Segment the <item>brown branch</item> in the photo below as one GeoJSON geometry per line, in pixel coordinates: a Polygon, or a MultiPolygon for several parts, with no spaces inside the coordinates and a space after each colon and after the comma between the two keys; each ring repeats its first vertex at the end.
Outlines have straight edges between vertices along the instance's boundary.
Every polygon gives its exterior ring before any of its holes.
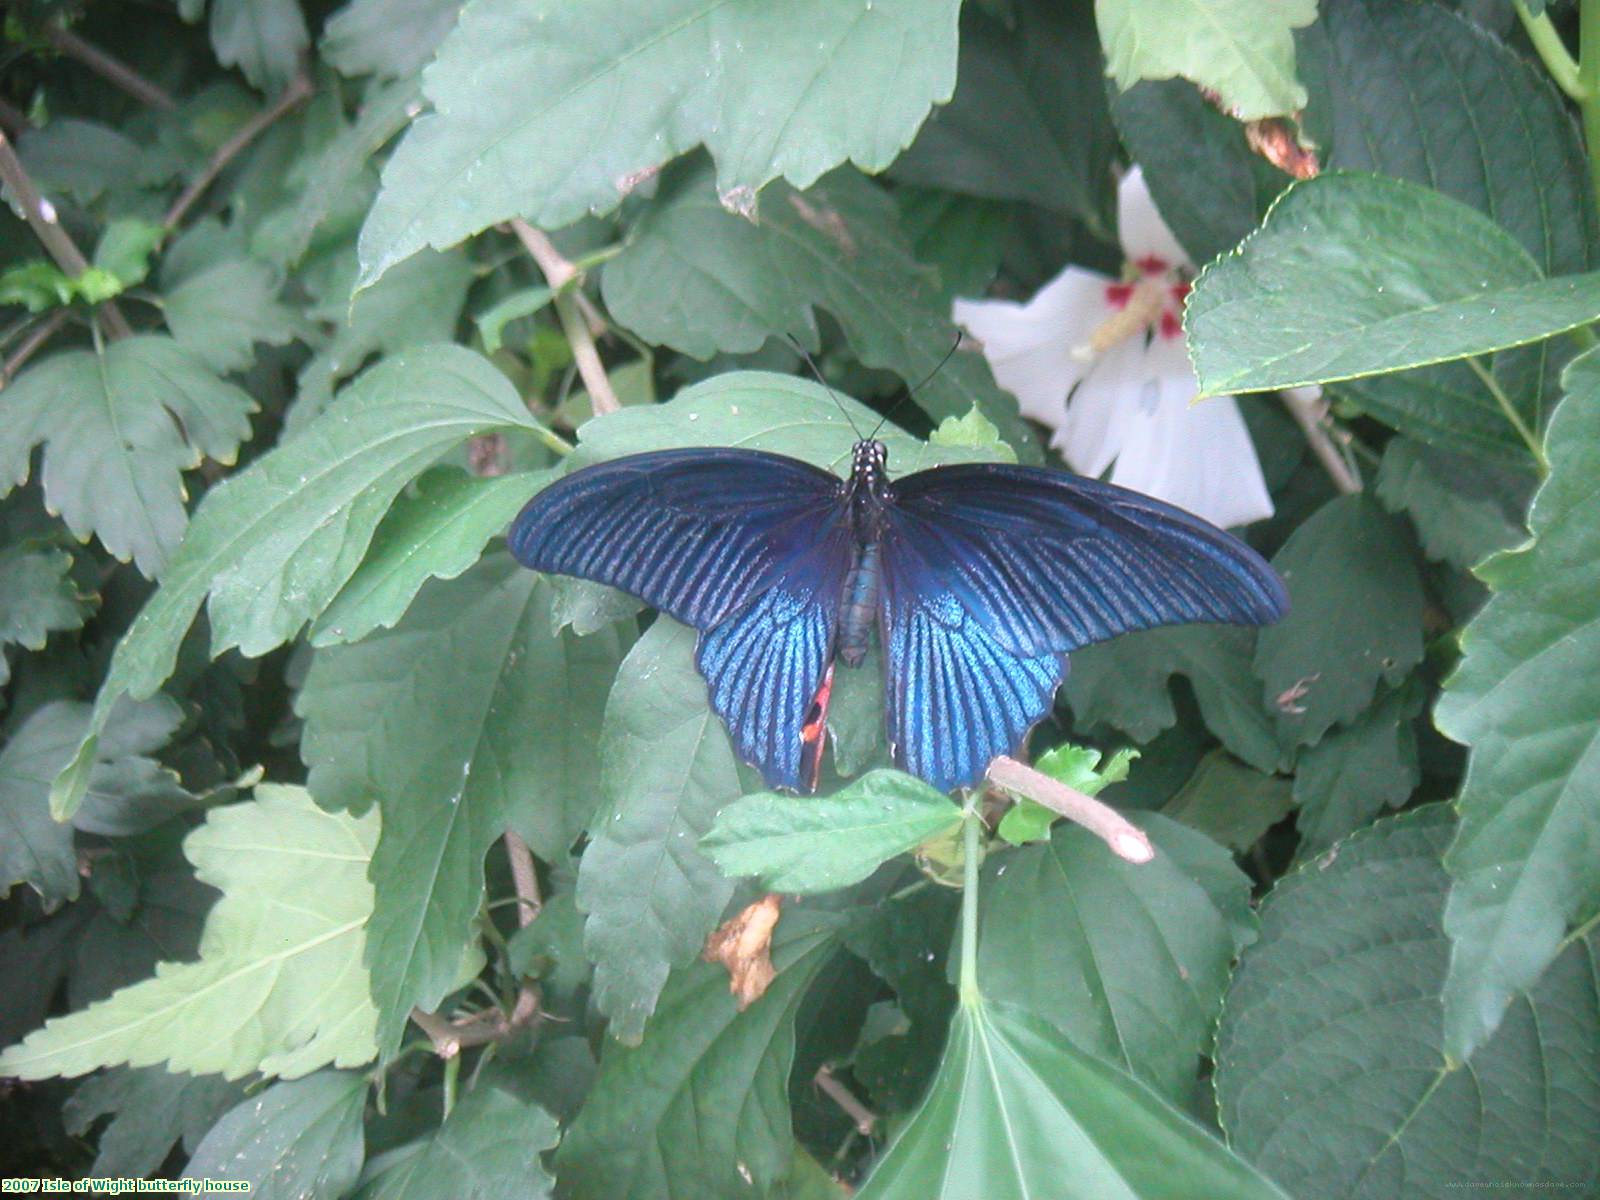
{"type": "Polygon", "coordinates": [[[594,343],[594,336],[570,293],[564,290],[577,274],[576,268],[558,252],[548,237],[520,218],[510,221],[510,227],[539,266],[553,292],[556,311],[589,397],[594,415],[601,415],[618,411],[621,404],[609,380],[594,343]]]}
{"type": "Polygon", "coordinates": [[[1153,860],[1154,850],[1145,833],[1108,806],[1088,795],[1059,782],[1008,756],[1000,756],[992,761],[987,772],[988,779],[1005,790],[1033,800],[1084,827],[1107,843],[1115,854],[1131,863],[1142,864],[1153,860]]]}
{"type": "Polygon", "coordinates": [[[0,130],[14,141],[33,126],[24,112],[0,97],[0,130]]]}
{"type": "Polygon", "coordinates": [[[163,218],[163,224],[168,231],[175,229],[227,165],[265,130],[312,95],[314,89],[309,75],[302,69],[287,85],[274,103],[256,114],[215,151],[200,174],[185,188],[163,218]]]}
{"type": "MultiPolygon", "coordinates": [[[[0,134],[0,179],[10,190],[30,227],[61,270],[70,276],[79,277],[90,265],[71,237],[61,225],[55,208],[39,191],[4,134],[0,134]]],[[[133,331],[113,301],[107,300],[101,306],[107,332],[113,338],[130,337],[133,331]]]]}
{"type": "Polygon", "coordinates": [[[863,1135],[870,1136],[873,1132],[878,1116],[865,1106],[841,1083],[835,1078],[827,1065],[822,1065],[814,1075],[814,1084],[854,1121],[857,1131],[863,1135]]]}
{"type": "Polygon", "coordinates": [[[77,61],[148,106],[169,111],[176,108],[176,102],[166,91],[143,77],[113,56],[83,39],[57,22],[46,28],[46,39],[61,53],[77,61]]]}
{"type": "Polygon", "coordinates": [[[466,1048],[501,1040],[530,1024],[539,1012],[539,995],[535,985],[527,984],[519,992],[510,1015],[495,1006],[454,1021],[414,1007],[409,1017],[427,1034],[436,1055],[442,1059],[454,1059],[466,1048]]]}
{"type": "Polygon", "coordinates": [[[1326,427],[1327,402],[1320,392],[1313,396],[1309,388],[1284,389],[1280,395],[1285,406],[1302,431],[1309,445],[1338,491],[1344,494],[1354,494],[1362,491],[1362,484],[1356,477],[1326,427]]]}
{"type": "Polygon", "coordinates": [[[542,903],[533,856],[525,841],[516,833],[508,830],[504,836],[505,847],[518,900],[517,910],[519,927],[527,927],[541,912],[542,903]]]}
{"type": "Polygon", "coordinates": [[[0,388],[6,387],[22,368],[65,324],[69,316],[67,308],[58,308],[28,331],[16,349],[0,367],[0,388]]]}

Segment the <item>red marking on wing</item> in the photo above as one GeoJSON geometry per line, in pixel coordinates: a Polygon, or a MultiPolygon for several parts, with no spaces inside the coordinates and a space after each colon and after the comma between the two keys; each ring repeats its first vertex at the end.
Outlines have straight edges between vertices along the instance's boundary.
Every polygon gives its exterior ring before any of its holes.
{"type": "Polygon", "coordinates": [[[802,748],[800,767],[800,773],[808,791],[814,792],[818,785],[823,754],[826,742],[826,722],[834,675],[834,664],[830,662],[820,685],[809,707],[801,729],[802,748]]]}

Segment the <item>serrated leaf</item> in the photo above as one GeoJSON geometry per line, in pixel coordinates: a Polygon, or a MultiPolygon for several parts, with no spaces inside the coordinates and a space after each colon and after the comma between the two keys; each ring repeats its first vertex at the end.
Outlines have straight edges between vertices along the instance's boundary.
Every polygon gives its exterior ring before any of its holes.
{"type": "Polygon", "coordinates": [[[1221,750],[1205,755],[1187,781],[1160,810],[1167,816],[1239,852],[1249,851],[1272,826],[1292,811],[1294,801],[1290,779],[1261,772],[1240,763],[1221,750]]]}
{"type": "Polygon", "coordinates": [[[626,249],[603,269],[602,290],[610,312],[647,341],[669,345],[701,359],[720,352],[753,352],[771,337],[794,336],[816,347],[815,307],[833,314],[863,364],[891,369],[917,388],[915,401],[934,418],[963,417],[978,406],[1016,446],[1033,446],[1034,439],[1017,414],[1014,398],[997,388],[981,353],[959,351],[944,362],[958,335],[935,275],[913,259],[890,198],[854,170],[836,171],[802,193],[780,183],[766,191],[758,225],[729,212],[719,202],[707,169],[677,172],[633,230],[626,249]]]}
{"type": "Polygon", "coordinates": [[[222,262],[187,276],[163,295],[163,314],[175,340],[219,373],[241,370],[253,362],[255,343],[284,346],[295,338],[297,326],[295,313],[276,299],[282,282],[272,266],[254,259],[240,258],[222,262]]]}
{"type": "MultiPolygon", "coordinates": [[[[1035,770],[1083,794],[1093,796],[1112,783],[1125,781],[1132,761],[1139,757],[1138,752],[1126,749],[1115,752],[1101,768],[1101,751],[1064,742],[1040,755],[1033,764],[1035,770]]],[[[1007,810],[995,832],[1014,846],[1045,839],[1059,814],[1028,798],[1018,798],[1017,803],[1007,810]]]]}
{"type": "Polygon", "coordinates": [[[1451,950],[1440,921],[1449,881],[1438,860],[1452,832],[1449,811],[1438,804],[1378,823],[1281,881],[1262,906],[1261,940],[1246,951],[1228,995],[1218,1039],[1217,1089],[1222,1121],[1236,1149],[1300,1197],[1449,1197],[1514,1180],[1521,1187],[1591,1190],[1600,1176],[1600,1155],[1591,1133],[1600,1115],[1600,1021],[1597,1017],[1595,947],[1592,940],[1574,942],[1534,988],[1520,992],[1500,1031],[1464,1064],[1447,1058],[1441,993],[1451,950]]]}
{"type": "Polygon", "coordinates": [[[1592,850],[1600,836],[1600,776],[1593,767],[1595,724],[1600,718],[1600,592],[1596,471],[1600,469],[1600,357],[1592,351],[1572,363],[1562,379],[1568,394],[1552,419],[1546,440],[1552,471],[1530,510],[1531,544],[1490,558],[1477,572],[1493,595],[1461,635],[1463,658],[1436,707],[1435,722],[1444,734],[1473,748],[1460,798],[1461,828],[1445,862],[1454,883],[1444,918],[1454,948],[1445,996],[1447,1052],[1463,1059],[1492,1032],[1512,994],[1533,984],[1558,951],[1567,923],[1587,921],[1600,909],[1600,873],[1592,850]]]}
{"type": "Polygon", "coordinates": [[[485,1082],[465,1093],[436,1131],[410,1150],[408,1155],[357,1193],[358,1200],[427,1200],[446,1195],[455,1200],[549,1200],[554,1182],[540,1164],[541,1153],[554,1147],[559,1137],[555,1120],[539,1106],[485,1082]]]}
{"type": "Polygon", "coordinates": [[[314,623],[309,639],[314,646],[359,641],[376,629],[392,627],[403,615],[420,588],[431,578],[454,579],[478,560],[489,540],[503,530],[536,490],[549,478],[546,473],[524,473],[483,479],[454,467],[438,467],[424,473],[407,493],[402,493],[378,526],[365,560],[314,623]]]}
{"type": "Polygon", "coordinates": [[[150,257],[165,239],[167,231],[158,223],[139,217],[118,217],[109,222],[97,242],[93,257],[93,265],[113,275],[124,288],[136,285],[148,277],[150,257]]]}
{"type": "Polygon", "coordinates": [[[887,860],[960,823],[961,811],[948,797],[911,776],[892,770],[875,770],[827,797],[791,796],[768,792],[746,796],[719,811],[711,829],[699,843],[727,877],[757,875],[765,890],[799,894],[835,890],[863,880],[887,860]]]}
{"type": "Polygon", "coordinates": [[[1160,80],[1180,75],[1217,94],[1224,109],[1241,121],[1294,113],[1306,105],[1306,92],[1295,77],[1294,30],[1311,24],[1318,15],[1315,0],[1097,0],[1095,10],[1110,75],[1125,89],[1142,79],[1160,80]]]}
{"type": "Polygon", "coordinates": [[[32,366],[0,393],[0,487],[7,489],[28,479],[32,448],[45,444],[41,476],[46,502],[81,539],[96,534],[115,558],[133,561],[149,578],[162,575],[187,523],[181,474],[208,457],[228,464],[250,431],[248,416],[257,406],[246,393],[218,378],[206,365],[170,338],[144,334],[111,343],[100,353],[84,349],[56,354],[32,366]]]}
{"type": "Polygon", "coordinates": [[[323,59],[347,76],[374,74],[384,78],[406,76],[427,64],[441,41],[455,25],[463,0],[350,0],[327,20],[318,46],[323,59]]]}
{"type": "Polygon", "coordinates": [[[1203,394],[1213,395],[1345,380],[1473,356],[1541,340],[1591,321],[1600,315],[1600,273],[1544,279],[1526,251],[1490,219],[1425,187],[1373,175],[1330,173],[1292,187],[1274,204],[1262,227],[1229,256],[1217,260],[1199,276],[1184,312],[1191,354],[1203,394]]]}
{"type": "Polygon", "coordinates": [[[1521,516],[1534,481],[1531,475],[1502,469],[1499,465],[1397,436],[1387,443],[1374,485],[1375,496],[1392,512],[1406,511],[1428,556],[1465,569],[1475,566],[1492,552],[1509,548],[1527,537],[1521,516]]]}
{"type": "Polygon", "coordinates": [[[1385,807],[1401,808],[1422,779],[1413,723],[1425,703],[1426,690],[1415,677],[1385,694],[1351,725],[1330,731],[1318,744],[1303,751],[1297,760],[1293,793],[1299,812],[1296,823],[1301,835],[1300,857],[1316,855],[1377,817],[1385,807]]]}
{"type": "Polygon", "coordinates": [[[673,975],[638,1047],[607,1043],[594,1089],[567,1134],[555,1161],[562,1183],[575,1200],[673,1200],[681,1196],[734,1200],[767,1190],[789,1173],[793,1145],[786,1089],[795,1048],[794,1018],[811,982],[836,947],[839,922],[835,916],[789,909],[780,920],[771,950],[777,975],[764,994],[741,1012],[729,991],[727,971],[719,964],[697,963],[673,975]]]}
{"type": "Polygon", "coordinates": [[[70,816],[81,800],[95,739],[120,695],[149,696],[173,671],[179,646],[202,603],[208,601],[213,656],[234,645],[248,655],[259,655],[293,636],[323,609],[355,571],[383,514],[402,487],[447,449],[475,434],[534,425],[507,379],[479,357],[457,347],[434,347],[395,357],[370,370],[322,419],[208,492],[162,585],[141,611],[113,654],[84,745],[52,786],[51,807],[57,818],[70,816]]]}
{"type": "Polygon", "coordinates": [[[217,1076],[169,1072],[159,1067],[134,1068],[118,1067],[84,1080],[62,1107],[63,1124],[72,1135],[86,1137],[100,1117],[113,1113],[112,1119],[100,1133],[92,1173],[107,1178],[143,1178],[159,1169],[179,1139],[188,1150],[199,1145],[207,1130],[242,1097],[243,1085],[217,1076]]]}
{"type": "Polygon", "coordinates": [[[563,859],[592,815],[599,722],[623,646],[615,630],[583,638],[550,635],[549,591],[542,579],[499,552],[454,580],[429,582],[397,627],[356,644],[319,650],[295,706],[306,722],[302,743],[312,792],[324,806],[361,810],[376,802],[385,815],[370,874],[377,894],[367,933],[367,959],[379,1015],[379,1048],[393,1054],[414,1005],[431,1011],[458,982],[462,957],[473,941],[484,889],[483,856],[508,828],[519,832],[542,859],[563,859]]]}
{"type": "Polygon", "coordinates": [[[118,131],[97,122],[70,117],[57,117],[41,128],[28,128],[17,141],[17,154],[36,185],[46,193],[64,192],[85,205],[94,203],[108,191],[115,190],[138,176],[142,150],[138,143],[118,131]]]}
{"type": "MultiPolygon", "coordinates": [[[[0,649],[14,644],[30,650],[43,650],[51,633],[78,629],[95,605],[96,597],[83,595],[72,577],[72,554],[41,541],[19,541],[0,550],[0,649]]],[[[0,687],[9,680],[9,664],[0,653],[0,687]]]]}
{"type": "Polygon", "coordinates": [[[1276,710],[1279,730],[1286,742],[1314,745],[1332,725],[1354,721],[1368,706],[1380,680],[1396,686],[1421,659],[1424,598],[1410,543],[1393,519],[1367,497],[1352,495],[1333,499],[1304,522],[1271,561],[1289,588],[1290,610],[1286,618],[1258,634],[1254,667],[1264,686],[1264,703],[1276,710]]]}
{"type": "Polygon", "coordinates": [[[958,1006],[943,1060],[925,1101],[884,1154],[857,1196],[858,1200],[1023,1200],[1044,1195],[1056,1200],[1100,1200],[1111,1195],[1150,1200],[1187,1200],[1199,1196],[1249,1200],[1284,1200],[1279,1191],[1197,1125],[1134,1079],[1070,1046],[1052,1026],[1009,1005],[983,1000],[958,1006]]]}
{"type": "Polygon", "coordinates": [[[424,246],[447,247],[498,221],[521,216],[548,230],[615,207],[636,184],[673,157],[704,143],[717,163],[717,190],[733,208],[753,212],[757,191],[780,174],[803,188],[845,159],[881,171],[910,140],[933,104],[949,98],[956,78],[956,0],[881,0],[864,12],[854,0],[805,0],[775,9],[743,0],[732,5],[685,0],[623,11],[600,23],[581,0],[478,0],[442,44],[424,82],[434,112],[416,122],[384,170],[384,187],[361,235],[363,286],[424,246]]]}
{"type": "Polygon", "coordinates": [[[236,1078],[254,1071],[293,1078],[328,1064],[358,1066],[374,1057],[374,1014],[361,954],[373,895],[365,873],[379,823],[375,812],[359,819],[319,810],[302,788],[262,785],[251,802],[214,809],[203,826],[185,838],[185,850],[201,878],[224,892],[207,919],[198,963],[161,963],[154,978],[127,987],[80,1012],[53,1019],[22,1042],[0,1053],[0,1072],[26,1079],[79,1075],[101,1066],[168,1064],[169,1068],[236,1078]]]}
{"type": "Polygon", "coordinates": [[[1177,1106],[1188,1102],[1200,1056],[1207,1051],[1234,957],[1255,935],[1249,908],[1250,883],[1223,846],[1158,814],[1131,814],[1156,845],[1157,855],[1149,864],[1132,865],[1108,853],[1103,842],[1077,825],[1060,824],[1047,843],[998,856],[987,864],[980,895],[979,970],[986,996],[1024,1009],[1056,1026],[1076,1048],[1122,1068],[1177,1106]]]}
{"type": "Polygon", "coordinates": [[[300,1200],[314,1196],[340,1197],[350,1190],[360,1172],[364,1154],[362,1119],[369,1082],[361,1073],[323,1070],[303,1078],[279,1082],[235,1107],[214,1124],[193,1152],[182,1178],[244,1181],[250,1184],[250,1194],[264,1200],[300,1200]]]}
{"type": "MultiPolygon", "coordinates": [[[[294,75],[300,53],[309,45],[309,37],[298,0],[209,0],[211,41],[218,60],[225,66],[237,66],[254,87],[270,92],[278,91],[294,75]]],[[[207,0],[198,0],[192,12],[184,13],[187,19],[194,20],[207,0]]]]}

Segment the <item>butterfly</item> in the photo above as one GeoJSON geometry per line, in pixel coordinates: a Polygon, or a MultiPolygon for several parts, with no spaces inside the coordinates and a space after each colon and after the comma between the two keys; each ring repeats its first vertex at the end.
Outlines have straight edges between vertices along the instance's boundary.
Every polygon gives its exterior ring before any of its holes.
{"type": "Polygon", "coordinates": [[[996,756],[1015,752],[1065,679],[1068,652],[1128,631],[1182,622],[1269,623],[1287,612],[1287,591],[1274,570],[1243,542],[1189,513],[1136,492],[1059,470],[993,463],[938,466],[890,480],[885,443],[869,437],[855,442],[848,479],[784,455],[734,448],[688,448],[639,453],[579,469],[546,487],[527,504],[509,530],[509,549],[523,566],[615,586],[699,631],[695,662],[738,751],[774,788],[814,791],[818,781],[836,662],[852,668],[864,662],[875,628],[883,650],[887,737],[895,765],[946,792],[975,783],[996,756]]]}

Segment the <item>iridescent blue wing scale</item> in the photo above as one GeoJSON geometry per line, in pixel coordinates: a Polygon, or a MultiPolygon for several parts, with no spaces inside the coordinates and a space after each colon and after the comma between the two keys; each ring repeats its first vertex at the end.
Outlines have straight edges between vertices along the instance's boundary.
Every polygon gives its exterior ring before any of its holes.
{"type": "Polygon", "coordinates": [[[724,721],[741,756],[758,767],[772,787],[802,788],[802,730],[829,665],[843,584],[852,554],[842,481],[827,472],[785,456],[736,449],[696,448],[639,454],[585,468],[551,484],[531,500],[512,525],[508,543],[516,559],[532,569],[587,578],[625,590],[701,632],[696,663],[707,681],[712,708],[724,721]]]}
{"type": "Polygon", "coordinates": [[[973,783],[996,755],[1015,751],[1031,725],[1049,709],[1051,693],[1065,676],[1067,651],[1132,630],[1185,622],[1264,623],[1281,617],[1288,603],[1281,580],[1261,558],[1237,539],[1178,509],[1132,491],[1061,472],[994,464],[972,464],[919,472],[895,482],[883,537],[880,618],[886,654],[889,735],[898,764],[944,790],[973,783]]]}

